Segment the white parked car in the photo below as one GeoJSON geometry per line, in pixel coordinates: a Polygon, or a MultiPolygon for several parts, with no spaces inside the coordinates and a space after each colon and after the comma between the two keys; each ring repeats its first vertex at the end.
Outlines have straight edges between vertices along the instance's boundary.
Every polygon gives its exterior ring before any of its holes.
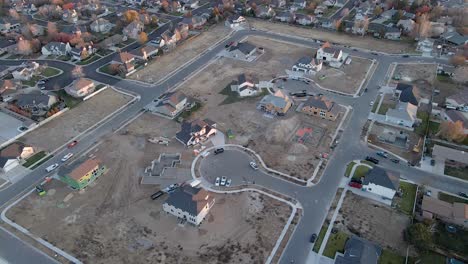
{"type": "Polygon", "coordinates": [[[250,162],[250,166],[255,170],[258,170],[258,166],[255,162],[251,161],[253,162],[250,162]]]}
{"type": "Polygon", "coordinates": [[[373,106],[374,105],[374,101],[371,101],[370,104],[370,106],[373,106]]]}
{"type": "Polygon", "coordinates": [[[220,186],[220,179],[218,176],[215,181],[215,186],[220,186]]]}
{"type": "Polygon", "coordinates": [[[179,187],[179,184],[175,183],[176,184],[172,184],[163,189],[163,191],[168,193],[172,192],[179,187]]]}
{"type": "Polygon", "coordinates": [[[227,179],[224,175],[221,179],[220,185],[223,186],[225,186],[227,181],[227,179]]]}
{"type": "Polygon", "coordinates": [[[226,186],[229,187],[231,186],[232,180],[230,179],[228,179],[226,183],[226,186]]]}
{"type": "Polygon", "coordinates": [[[73,153],[69,153],[65,155],[61,160],[63,162],[67,161],[69,159],[73,156],[73,153]]]}
{"type": "Polygon", "coordinates": [[[50,172],[56,169],[56,168],[60,165],[56,163],[54,164],[53,164],[49,166],[46,168],[46,172],[50,172]]]}

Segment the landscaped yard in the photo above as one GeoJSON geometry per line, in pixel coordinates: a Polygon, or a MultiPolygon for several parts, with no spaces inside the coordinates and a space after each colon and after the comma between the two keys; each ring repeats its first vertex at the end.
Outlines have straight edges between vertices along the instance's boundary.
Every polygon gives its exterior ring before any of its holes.
{"type": "Polygon", "coordinates": [[[379,259],[379,264],[404,264],[405,262],[405,257],[399,255],[391,251],[384,249],[379,259]]]}
{"type": "Polygon", "coordinates": [[[446,165],[444,170],[444,174],[458,178],[465,180],[468,180],[468,167],[462,167],[448,166],[446,165]]]}
{"type": "Polygon", "coordinates": [[[438,130],[439,132],[440,123],[435,122],[433,121],[429,121],[429,130],[428,130],[431,135],[437,134],[438,130]]]}
{"type": "Polygon", "coordinates": [[[412,215],[413,211],[414,203],[416,195],[416,191],[417,187],[416,185],[411,183],[400,181],[400,187],[402,190],[402,197],[401,201],[399,205],[399,209],[403,212],[409,215],[412,215]]]}
{"type": "Polygon", "coordinates": [[[324,224],[321,229],[316,241],[313,248],[313,251],[318,253],[318,252],[320,248],[322,243],[327,230],[328,226],[324,224]]]}
{"type": "Polygon", "coordinates": [[[381,95],[378,95],[375,101],[371,112],[374,113],[378,110],[377,109],[379,103],[381,99],[381,95]]]}
{"type": "Polygon", "coordinates": [[[328,257],[334,259],[336,253],[338,252],[343,253],[344,251],[345,244],[348,238],[347,234],[342,232],[338,232],[335,234],[331,234],[329,238],[325,249],[323,253],[323,255],[328,257]]]}
{"type": "Polygon", "coordinates": [[[349,177],[350,174],[353,167],[356,163],[354,162],[350,162],[347,166],[345,173],[345,176],[348,177],[349,177]]]}
{"type": "Polygon", "coordinates": [[[61,99],[64,100],[65,103],[67,107],[72,108],[79,104],[82,100],[75,98],[66,93],[64,89],[58,91],[58,94],[61,99]]]}
{"type": "Polygon", "coordinates": [[[359,179],[360,179],[366,175],[366,174],[370,169],[370,168],[364,165],[360,165],[358,166],[357,166],[352,177],[352,178],[359,179]]]}
{"type": "Polygon", "coordinates": [[[54,68],[48,67],[44,69],[41,74],[45,77],[49,77],[59,74],[60,72],[59,70],[54,68]]]}
{"type": "Polygon", "coordinates": [[[82,60],[76,63],[78,65],[86,65],[91,63],[101,58],[101,57],[96,54],[93,55],[84,60],[82,60]]]}
{"type": "Polygon", "coordinates": [[[468,252],[468,231],[466,231],[461,228],[457,228],[456,233],[451,233],[446,230],[446,224],[440,222],[437,225],[436,231],[434,234],[434,242],[436,246],[445,250],[456,252],[458,254],[466,256],[468,252]]]}
{"type": "Polygon", "coordinates": [[[443,201],[451,203],[457,202],[462,203],[468,203],[468,199],[466,199],[459,197],[454,196],[443,192],[439,192],[438,194],[438,198],[443,201]]]}
{"type": "Polygon", "coordinates": [[[47,155],[45,151],[41,151],[28,158],[26,161],[23,165],[23,166],[28,168],[29,167],[47,155]]]}

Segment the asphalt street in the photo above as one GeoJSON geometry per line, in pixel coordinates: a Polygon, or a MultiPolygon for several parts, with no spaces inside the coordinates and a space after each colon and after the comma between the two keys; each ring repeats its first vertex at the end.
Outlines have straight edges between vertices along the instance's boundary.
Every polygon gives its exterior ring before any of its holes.
{"type": "MultiPolygon", "coordinates": [[[[438,62],[434,59],[417,57],[403,58],[399,56],[380,54],[376,55],[368,52],[342,47],[344,51],[352,55],[378,60],[379,64],[374,75],[367,85],[370,91],[357,98],[343,96],[342,99],[353,106],[350,119],[341,137],[340,142],[331,156],[329,164],[319,184],[311,188],[300,187],[286,181],[274,178],[261,172],[246,171],[245,178],[254,177],[259,178],[257,184],[267,187],[297,198],[304,207],[304,214],[281,259],[281,263],[289,263],[293,259],[298,263],[304,263],[311,248],[309,241],[310,235],[319,231],[342,176],[347,162],[354,159],[361,159],[365,153],[373,152],[359,139],[360,133],[370,111],[369,102],[375,98],[378,92],[376,88],[381,82],[391,62],[429,61],[438,62]]],[[[316,48],[320,45],[314,40],[298,38],[266,32],[243,30],[236,33],[218,45],[207,50],[198,57],[157,85],[147,85],[129,80],[124,80],[97,73],[96,69],[110,61],[111,55],[82,68],[87,77],[142,96],[141,99],[108,120],[100,126],[79,138],[79,144],[73,149],[74,153],[78,154],[94,145],[141,111],[143,107],[169,89],[180,83],[212,60],[224,47],[229,42],[239,40],[249,35],[265,36],[274,39],[305,45],[316,48]]],[[[45,171],[46,167],[54,163],[60,163],[60,158],[69,151],[62,147],[53,158],[40,166],[15,184],[0,192],[0,204],[4,205],[24,191],[28,190],[48,175],[45,171]]],[[[440,189],[453,192],[468,188],[466,183],[455,182],[442,176],[424,173],[414,168],[383,163],[383,167],[388,166],[403,172],[402,177],[419,182],[425,182],[440,189]]],[[[69,64],[57,61],[47,61],[48,65],[65,70],[65,75],[56,78],[63,87],[71,81],[70,70],[73,66],[69,64]]],[[[0,230],[0,240],[0,248],[8,248],[8,243],[21,243],[14,238],[9,237],[0,230]]],[[[24,262],[14,253],[0,252],[0,256],[12,263],[32,263],[28,261],[24,262]]],[[[239,164],[244,164],[246,160],[242,157],[242,153],[235,153],[233,159],[226,160],[225,164],[238,164],[235,160],[239,158],[239,164]]],[[[171,25],[167,24],[149,36],[151,40],[171,25]]],[[[19,246],[25,257],[30,253],[31,249],[26,246],[19,246]]],[[[20,63],[23,61],[10,61],[0,60],[0,64],[20,63]]],[[[139,44],[135,44],[126,49],[136,48],[139,44]]],[[[226,168],[224,163],[219,169],[226,168]]],[[[232,155],[225,152],[226,156],[232,155]]]]}

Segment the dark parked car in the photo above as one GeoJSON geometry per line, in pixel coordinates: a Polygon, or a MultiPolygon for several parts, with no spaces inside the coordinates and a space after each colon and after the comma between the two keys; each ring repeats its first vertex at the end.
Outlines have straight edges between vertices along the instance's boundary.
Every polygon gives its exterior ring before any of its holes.
{"type": "Polygon", "coordinates": [[[359,179],[352,178],[350,181],[356,183],[362,184],[362,181],[359,179]]]}
{"type": "Polygon", "coordinates": [[[375,164],[378,164],[379,162],[379,160],[373,157],[368,156],[364,159],[367,161],[369,161],[375,164]]]}
{"type": "Polygon", "coordinates": [[[410,57],[408,56],[410,55],[404,55],[401,57],[406,58],[410,57]]]}
{"type": "Polygon", "coordinates": [[[392,162],[397,164],[401,161],[399,159],[390,159],[392,162]]]}
{"type": "Polygon", "coordinates": [[[224,152],[224,148],[217,148],[216,150],[215,148],[214,154],[219,154],[224,152]]]}
{"type": "Polygon", "coordinates": [[[349,182],[348,186],[349,185],[351,187],[355,188],[360,189],[362,188],[362,184],[355,182],[349,182]]]}
{"type": "Polygon", "coordinates": [[[433,159],[431,159],[430,164],[431,166],[435,166],[435,160],[433,159]]]}
{"type": "Polygon", "coordinates": [[[468,195],[467,194],[463,192],[459,192],[458,195],[465,198],[468,198],[468,195]]]}
{"type": "Polygon", "coordinates": [[[317,236],[314,232],[314,234],[312,234],[310,241],[310,243],[314,243],[316,240],[317,236]]]}

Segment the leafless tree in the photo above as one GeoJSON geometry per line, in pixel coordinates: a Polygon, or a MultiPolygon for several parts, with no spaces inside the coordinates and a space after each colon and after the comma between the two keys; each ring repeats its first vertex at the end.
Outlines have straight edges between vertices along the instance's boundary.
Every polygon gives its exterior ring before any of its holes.
{"type": "Polygon", "coordinates": [[[20,38],[17,44],[17,53],[23,55],[28,55],[32,54],[32,49],[31,42],[28,40],[21,38],[20,38]]]}

